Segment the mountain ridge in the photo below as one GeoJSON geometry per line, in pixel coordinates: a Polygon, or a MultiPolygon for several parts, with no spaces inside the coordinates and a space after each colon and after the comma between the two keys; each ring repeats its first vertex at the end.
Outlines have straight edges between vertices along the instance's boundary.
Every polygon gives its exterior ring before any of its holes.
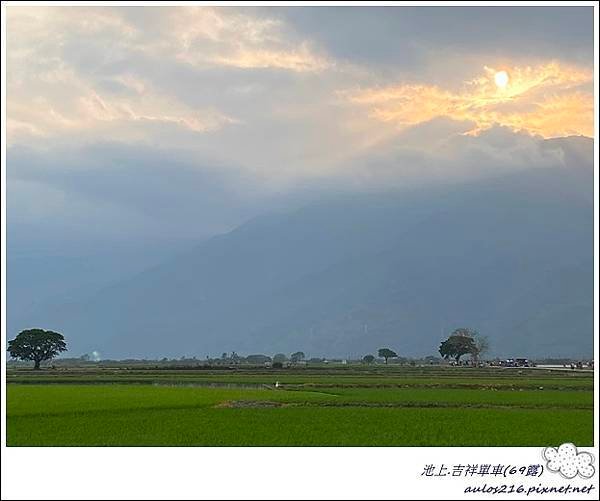
{"type": "Polygon", "coordinates": [[[102,290],[87,301],[42,314],[38,321],[62,330],[71,342],[71,351],[99,351],[108,356],[166,356],[219,354],[224,351],[251,352],[302,351],[330,356],[372,352],[384,344],[392,346],[405,356],[422,356],[436,353],[440,338],[455,326],[470,325],[490,337],[494,355],[582,356],[591,353],[593,333],[593,172],[583,163],[561,168],[536,168],[451,186],[434,186],[402,191],[334,197],[290,212],[268,214],[204,242],[188,252],[102,290]],[[565,342],[556,324],[572,330],[565,342]]]}

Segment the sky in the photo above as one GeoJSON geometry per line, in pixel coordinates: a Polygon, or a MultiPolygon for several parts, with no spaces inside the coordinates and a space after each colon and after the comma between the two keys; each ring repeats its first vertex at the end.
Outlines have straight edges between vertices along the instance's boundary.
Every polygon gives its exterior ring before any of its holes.
{"type": "Polygon", "coordinates": [[[414,186],[429,182],[453,182],[507,170],[558,165],[562,162],[561,151],[543,148],[543,139],[573,135],[593,136],[593,7],[38,7],[9,6],[7,10],[7,213],[9,250],[18,253],[31,248],[93,248],[100,242],[125,245],[129,242],[194,241],[223,232],[260,213],[338,191],[414,186]]]}

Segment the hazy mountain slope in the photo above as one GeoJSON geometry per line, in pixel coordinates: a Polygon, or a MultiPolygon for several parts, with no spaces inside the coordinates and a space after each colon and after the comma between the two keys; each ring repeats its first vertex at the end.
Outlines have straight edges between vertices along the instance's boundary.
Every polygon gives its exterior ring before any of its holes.
{"type": "Polygon", "coordinates": [[[593,170],[587,166],[531,170],[460,186],[331,199],[289,214],[279,214],[256,219],[228,234],[216,237],[178,258],[104,290],[83,303],[44,313],[36,321],[65,332],[75,353],[96,349],[109,356],[166,356],[219,354],[223,351],[266,352],[301,350],[313,354],[346,355],[373,352],[382,345],[390,345],[407,355],[426,355],[436,352],[442,333],[461,325],[473,326],[490,336],[494,353],[533,355],[589,355],[592,346],[593,248],[593,170]]]}
{"type": "Polygon", "coordinates": [[[258,340],[265,332],[282,333],[273,342],[282,349],[304,332],[319,351],[339,353],[357,353],[388,343],[408,353],[435,352],[441,331],[465,324],[476,326],[494,339],[495,353],[510,353],[516,350],[530,354],[582,353],[592,347],[592,218],[589,204],[578,200],[575,186],[562,185],[559,171],[552,173],[552,184],[542,189],[537,183],[548,180],[549,172],[535,172],[521,178],[519,190],[502,183],[484,193],[466,195],[462,201],[429,219],[400,238],[390,250],[340,265],[318,277],[310,277],[281,299],[280,293],[273,296],[271,304],[278,314],[289,311],[289,316],[255,333],[258,340]],[[552,317],[561,317],[563,325],[554,327],[552,317]],[[530,189],[542,195],[536,199],[529,195],[530,189]],[[314,283],[319,284],[311,294],[306,293],[314,283]],[[290,325],[298,326],[293,334],[290,325]],[[573,317],[566,321],[566,313],[573,317]]]}
{"type": "MultiPolygon", "coordinates": [[[[72,302],[95,293],[100,289],[118,281],[122,281],[123,277],[138,273],[176,253],[171,245],[134,245],[130,248],[123,248],[104,242],[104,247],[92,251],[73,248],[67,244],[59,251],[40,248],[33,244],[22,244],[7,250],[7,331],[12,333],[31,326],[34,319],[53,307],[59,308],[66,303],[72,302]]],[[[189,247],[189,242],[184,248],[189,247]]]]}

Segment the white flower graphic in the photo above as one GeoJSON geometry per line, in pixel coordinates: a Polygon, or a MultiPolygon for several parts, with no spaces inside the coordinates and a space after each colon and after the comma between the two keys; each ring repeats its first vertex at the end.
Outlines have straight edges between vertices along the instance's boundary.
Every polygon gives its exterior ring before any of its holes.
{"type": "Polygon", "coordinates": [[[571,479],[578,475],[584,478],[591,478],[595,472],[595,468],[592,463],[594,462],[594,456],[587,452],[578,452],[576,446],[571,443],[563,443],[559,448],[548,447],[543,450],[543,456],[547,463],[547,469],[553,472],[559,472],[564,478],[571,479]]]}

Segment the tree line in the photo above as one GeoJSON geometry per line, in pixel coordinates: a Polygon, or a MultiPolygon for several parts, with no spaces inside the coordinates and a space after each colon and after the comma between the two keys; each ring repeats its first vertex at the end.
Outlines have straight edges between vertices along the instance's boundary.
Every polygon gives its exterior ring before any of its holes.
{"type": "MultiPolygon", "coordinates": [[[[489,351],[489,342],[488,338],[479,334],[479,332],[473,329],[461,327],[453,331],[448,338],[442,341],[438,351],[444,360],[453,359],[458,363],[463,355],[470,355],[474,361],[478,361],[483,354],[489,351]]],[[[384,363],[388,365],[388,360],[399,358],[399,355],[393,350],[389,348],[380,348],[378,351],[378,357],[384,359],[384,363]]],[[[375,362],[375,356],[368,354],[363,357],[362,361],[367,364],[371,364],[375,362]]]]}
{"type": "MultiPolygon", "coordinates": [[[[52,331],[40,329],[29,329],[21,332],[12,340],[8,342],[8,352],[12,358],[34,362],[34,369],[40,369],[40,363],[54,359],[58,354],[67,350],[66,342],[62,334],[52,331]]],[[[478,361],[482,355],[489,350],[489,341],[475,330],[463,327],[454,330],[449,337],[441,342],[438,353],[445,359],[453,359],[458,363],[461,357],[469,354],[474,361],[478,361]]],[[[276,368],[281,367],[287,362],[295,364],[305,362],[307,357],[303,351],[294,352],[289,357],[281,352],[271,357],[260,354],[241,357],[235,351],[230,354],[223,353],[219,361],[228,363],[269,364],[276,368]]],[[[400,358],[398,354],[390,348],[379,348],[378,356],[387,366],[388,360],[400,358]]],[[[364,363],[371,364],[376,361],[375,355],[367,354],[361,359],[364,363]]],[[[321,362],[325,359],[310,359],[309,362],[321,362]]],[[[206,361],[215,362],[208,357],[206,361]]]]}

